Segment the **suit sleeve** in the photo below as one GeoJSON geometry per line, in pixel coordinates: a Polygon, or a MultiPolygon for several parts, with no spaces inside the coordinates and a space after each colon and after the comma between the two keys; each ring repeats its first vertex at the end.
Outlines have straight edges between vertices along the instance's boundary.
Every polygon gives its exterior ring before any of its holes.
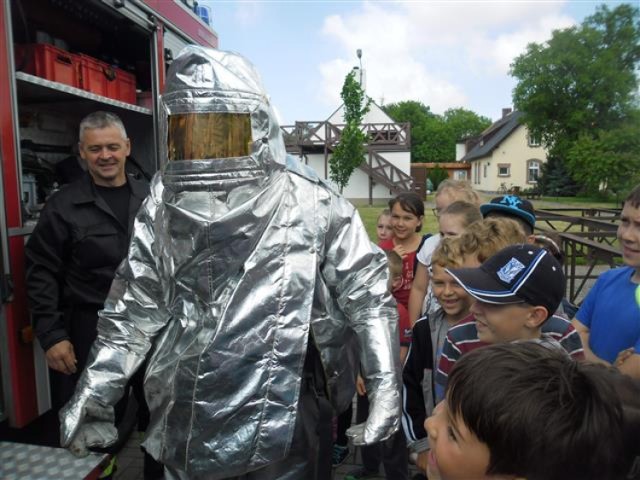
{"type": "Polygon", "coordinates": [[[388,273],[387,260],[383,252],[370,241],[359,216],[354,207],[341,197],[333,196],[326,240],[326,249],[321,269],[322,275],[357,336],[360,350],[360,359],[369,398],[372,405],[364,436],[366,443],[373,443],[387,438],[399,427],[400,409],[400,382],[398,313],[395,302],[387,288],[388,273]]]}
{"type": "Polygon", "coordinates": [[[157,334],[171,318],[165,304],[161,268],[161,257],[155,249],[155,216],[161,190],[158,186],[158,193],[149,195],[136,215],[134,231],[127,256],[118,268],[103,310],[99,312],[98,335],[93,345],[85,371],[81,375],[75,394],[61,412],[61,440],[63,445],[68,444],[79,427],[83,417],[81,411],[89,399],[104,407],[114,405],[122,395],[127,382],[143,362],[157,334]]]}

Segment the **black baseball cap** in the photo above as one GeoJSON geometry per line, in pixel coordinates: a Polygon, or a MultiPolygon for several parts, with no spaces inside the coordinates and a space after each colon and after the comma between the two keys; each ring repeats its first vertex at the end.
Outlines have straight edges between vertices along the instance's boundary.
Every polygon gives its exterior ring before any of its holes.
{"type": "Polygon", "coordinates": [[[492,199],[489,203],[482,204],[479,208],[484,218],[491,212],[499,212],[520,218],[530,225],[533,231],[536,220],[535,212],[531,202],[516,195],[504,195],[492,199]]]}
{"type": "Polygon", "coordinates": [[[565,293],[566,281],[561,265],[547,250],[528,244],[520,244],[507,247],[497,253],[484,262],[480,267],[472,268],[446,269],[471,296],[483,302],[502,305],[520,303],[524,302],[533,306],[543,306],[547,309],[549,316],[555,313],[565,293]]]}

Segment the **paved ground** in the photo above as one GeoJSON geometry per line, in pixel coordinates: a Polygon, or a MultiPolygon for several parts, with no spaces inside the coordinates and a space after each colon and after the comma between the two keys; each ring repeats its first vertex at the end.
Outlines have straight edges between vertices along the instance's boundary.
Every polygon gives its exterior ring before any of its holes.
{"type": "MultiPolygon", "coordinates": [[[[134,433],[125,447],[118,455],[118,470],[115,476],[115,480],[143,480],[143,457],[138,447],[141,437],[139,433],[134,433]]],[[[349,456],[345,462],[334,470],[334,475],[332,480],[343,480],[346,474],[359,466],[360,456],[359,451],[354,453],[354,449],[351,447],[349,456]]],[[[372,480],[385,480],[384,474],[376,477],[372,477],[372,480]]],[[[410,468],[410,476],[418,472],[412,465],[410,468]]]]}

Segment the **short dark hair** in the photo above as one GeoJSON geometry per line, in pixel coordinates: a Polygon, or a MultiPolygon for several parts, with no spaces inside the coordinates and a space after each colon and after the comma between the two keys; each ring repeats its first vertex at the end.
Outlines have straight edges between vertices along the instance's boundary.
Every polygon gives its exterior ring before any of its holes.
{"type": "Polygon", "coordinates": [[[638,208],[640,205],[640,184],[634,187],[624,200],[623,205],[629,203],[631,207],[638,208]]]}
{"type": "MultiPolygon", "coordinates": [[[[389,201],[389,208],[391,211],[396,203],[400,204],[401,208],[419,217],[424,217],[424,203],[418,195],[412,192],[404,192],[406,193],[401,193],[389,201]]],[[[422,221],[415,230],[418,232],[422,229],[422,221]]]]}
{"type": "Polygon", "coordinates": [[[491,454],[487,474],[523,476],[530,480],[624,479],[637,456],[640,424],[640,383],[603,365],[576,362],[559,349],[531,341],[489,345],[466,354],[457,362],[449,377],[446,396],[451,413],[461,419],[480,441],[486,444],[491,454]]]}

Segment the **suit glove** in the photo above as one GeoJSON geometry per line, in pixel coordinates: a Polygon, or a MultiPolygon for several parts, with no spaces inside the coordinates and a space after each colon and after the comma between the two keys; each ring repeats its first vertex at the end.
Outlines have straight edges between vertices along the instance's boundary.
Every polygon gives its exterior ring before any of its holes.
{"type": "Polygon", "coordinates": [[[400,414],[400,400],[398,391],[379,390],[374,393],[368,393],[369,400],[370,404],[369,415],[366,422],[351,427],[347,430],[346,435],[351,438],[354,446],[368,445],[380,442],[388,438],[396,432],[399,426],[400,414]]]}
{"type": "Polygon", "coordinates": [[[91,398],[74,396],[60,412],[61,430],[61,445],[69,449],[72,454],[79,457],[83,457],[89,454],[89,447],[107,447],[115,443],[118,437],[116,428],[114,424],[115,419],[113,407],[103,405],[91,398]]]}

